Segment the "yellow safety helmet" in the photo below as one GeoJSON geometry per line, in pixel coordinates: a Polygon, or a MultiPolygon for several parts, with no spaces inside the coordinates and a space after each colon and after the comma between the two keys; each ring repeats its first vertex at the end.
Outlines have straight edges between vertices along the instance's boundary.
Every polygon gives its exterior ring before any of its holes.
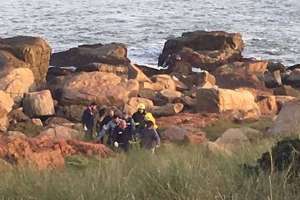
{"type": "Polygon", "coordinates": [[[139,104],[138,105],[138,109],[141,110],[145,110],[146,108],[145,104],[141,103],[139,104]]]}

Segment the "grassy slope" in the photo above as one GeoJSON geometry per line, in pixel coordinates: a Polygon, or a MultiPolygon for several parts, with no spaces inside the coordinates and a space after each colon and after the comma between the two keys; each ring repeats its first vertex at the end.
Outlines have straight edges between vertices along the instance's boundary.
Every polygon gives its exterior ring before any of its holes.
{"type": "Polygon", "coordinates": [[[114,158],[100,160],[75,157],[67,159],[68,166],[65,170],[39,172],[21,169],[1,174],[0,187],[0,198],[5,199],[88,199],[121,200],[125,199],[138,200],[146,199],[153,200],[159,199],[186,200],[223,200],[227,199],[236,200],[256,200],[268,199],[277,200],[284,200],[299,199],[299,192],[297,183],[287,183],[283,175],[279,175],[270,177],[263,175],[258,177],[254,176],[250,177],[238,166],[245,162],[253,162],[261,153],[268,148],[264,145],[258,145],[250,150],[246,150],[238,155],[230,158],[219,155],[214,155],[208,152],[205,148],[197,146],[185,146],[167,145],[162,147],[157,155],[150,155],[149,153],[140,151],[132,152],[127,156],[121,154],[114,158]]]}

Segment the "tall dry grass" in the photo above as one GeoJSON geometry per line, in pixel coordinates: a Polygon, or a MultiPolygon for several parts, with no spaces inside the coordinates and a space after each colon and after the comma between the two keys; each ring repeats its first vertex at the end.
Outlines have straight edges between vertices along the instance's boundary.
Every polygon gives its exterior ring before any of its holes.
{"type": "Polygon", "coordinates": [[[203,147],[195,146],[164,145],[155,155],[143,151],[137,150],[126,154],[121,154],[116,157],[107,159],[99,160],[93,158],[75,157],[71,157],[66,160],[67,166],[64,170],[45,171],[39,172],[28,169],[16,169],[1,174],[0,185],[0,199],[26,199],[93,200],[100,199],[107,200],[204,200],[289,200],[300,199],[299,188],[299,181],[288,182],[284,173],[270,176],[262,174],[258,175],[253,175],[243,169],[240,164],[247,163],[254,163],[261,153],[270,147],[267,145],[259,145],[246,149],[231,157],[213,154],[203,147]]]}

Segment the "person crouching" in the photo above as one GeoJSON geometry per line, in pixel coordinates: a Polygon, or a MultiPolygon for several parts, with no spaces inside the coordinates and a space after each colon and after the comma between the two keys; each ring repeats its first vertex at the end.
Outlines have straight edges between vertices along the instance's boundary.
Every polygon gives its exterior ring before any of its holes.
{"type": "Polygon", "coordinates": [[[122,118],[117,126],[114,130],[112,134],[112,143],[116,148],[120,148],[126,152],[129,150],[129,141],[131,138],[129,127],[127,126],[127,122],[124,120],[122,118]]]}

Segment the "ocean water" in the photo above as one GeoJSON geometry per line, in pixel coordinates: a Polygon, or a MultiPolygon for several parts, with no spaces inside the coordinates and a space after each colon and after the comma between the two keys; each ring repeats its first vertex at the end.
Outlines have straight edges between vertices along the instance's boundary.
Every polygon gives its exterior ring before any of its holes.
{"type": "Polygon", "coordinates": [[[19,35],[29,35],[45,37],[55,52],[67,49],[82,44],[121,42],[128,44],[129,50],[129,58],[133,61],[140,64],[156,65],[158,56],[162,49],[165,41],[169,38],[180,36],[182,32],[197,30],[222,30],[230,32],[240,32],[247,44],[243,56],[280,61],[287,65],[300,63],[300,0],[288,0],[282,1],[274,0],[147,0],[20,0],[0,0],[0,37],[9,37],[19,35]]]}

